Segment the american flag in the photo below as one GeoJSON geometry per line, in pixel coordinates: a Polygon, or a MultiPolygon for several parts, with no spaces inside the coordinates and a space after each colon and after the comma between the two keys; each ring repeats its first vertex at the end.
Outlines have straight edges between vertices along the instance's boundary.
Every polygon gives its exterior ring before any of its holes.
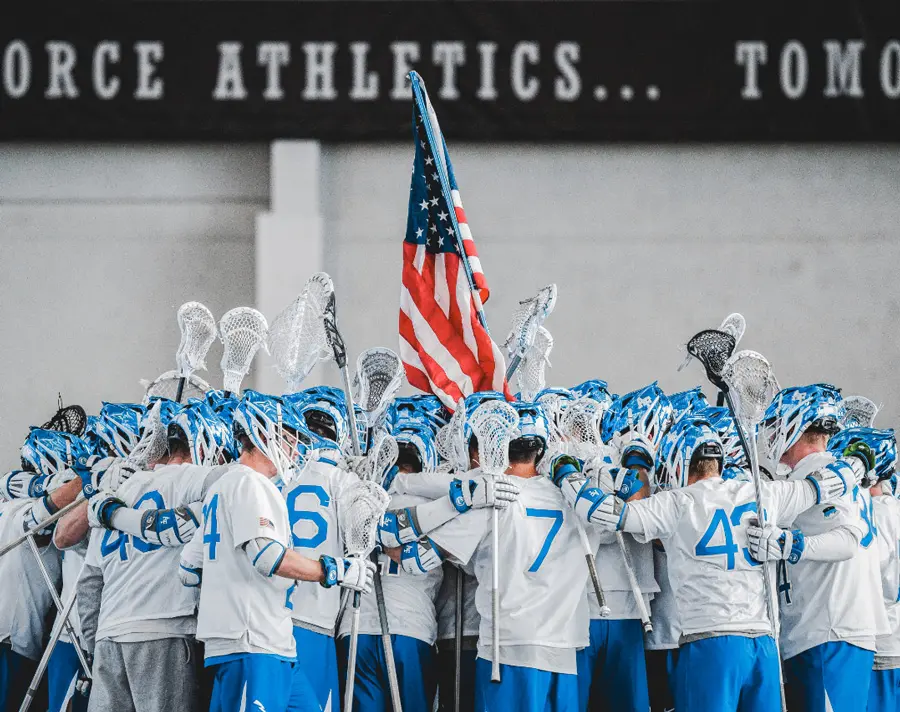
{"type": "Polygon", "coordinates": [[[400,353],[409,383],[420,390],[436,394],[452,410],[460,397],[482,390],[496,390],[507,393],[504,356],[479,320],[457,237],[461,237],[474,282],[482,303],[488,300],[489,292],[461,201],[450,158],[433,109],[421,78],[414,72],[410,75],[414,91],[413,133],[415,145],[406,236],[403,245],[403,263],[399,326],[400,336],[400,353]]]}

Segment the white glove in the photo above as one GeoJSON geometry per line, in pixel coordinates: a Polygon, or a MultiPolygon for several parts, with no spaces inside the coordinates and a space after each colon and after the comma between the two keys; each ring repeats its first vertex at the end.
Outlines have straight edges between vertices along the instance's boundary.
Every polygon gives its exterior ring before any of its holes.
{"type": "Polygon", "coordinates": [[[111,518],[112,514],[119,509],[126,506],[124,502],[118,498],[111,492],[104,490],[100,490],[93,495],[88,501],[87,517],[89,526],[93,528],[99,528],[112,529],[111,518]]]}
{"type": "Polygon", "coordinates": [[[104,490],[115,494],[121,486],[125,482],[138,471],[138,468],[130,464],[124,458],[115,458],[111,463],[106,460],[102,460],[92,467],[92,485],[94,480],[94,472],[98,475],[97,480],[104,490]]]}
{"type": "Polygon", "coordinates": [[[747,527],[748,543],[748,548],[752,558],[761,562],[772,560],[786,560],[793,564],[797,563],[802,556],[805,544],[803,534],[798,530],[783,530],[771,524],[760,527],[757,519],[747,527]]]}
{"type": "Polygon", "coordinates": [[[484,475],[479,475],[468,480],[452,480],[450,487],[450,497],[458,511],[463,512],[473,509],[493,507],[497,509],[504,509],[519,498],[520,489],[513,478],[505,475],[492,476],[484,475]]]}
{"type": "Polygon", "coordinates": [[[609,443],[620,452],[620,462],[627,467],[634,467],[635,463],[626,461],[626,456],[632,455],[636,457],[640,465],[652,471],[656,456],[656,449],[646,437],[634,431],[629,431],[614,436],[609,443]]]}
{"type": "Polygon", "coordinates": [[[361,557],[335,558],[323,556],[321,559],[325,567],[326,585],[330,586],[336,584],[344,588],[363,593],[370,593],[373,586],[376,567],[374,563],[361,557]]]}
{"type": "Polygon", "coordinates": [[[44,496],[47,478],[32,472],[14,470],[0,478],[0,501],[26,497],[33,497],[44,496]]]}
{"type": "MultiPolygon", "coordinates": [[[[627,503],[612,494],[607,494],[592,502],[587,518],[590,523],[608,531],[617,531],[621,529],[627,514],[627,503]]],[[[581,500],[586,500],[586,492],[582,492],[581,500]]]]}

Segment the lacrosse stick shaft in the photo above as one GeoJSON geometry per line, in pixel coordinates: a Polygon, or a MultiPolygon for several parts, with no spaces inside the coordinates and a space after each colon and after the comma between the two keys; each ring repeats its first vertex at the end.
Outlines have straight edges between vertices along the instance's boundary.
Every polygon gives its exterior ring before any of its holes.
{"type": "Polygon", "coordinates": [[[463,607],[464,579],[462,570],[456,567],[456,578],[455,625],[455,652],[454,697],[454,712],[460,712],[461,676],[463,633],[463,607]]]}
{"type": "MultiPolygon", "coordinates": [[[[382,581],[380,572],[377,568],[374,578],[374,586],[381,630],[381,636],[388,676],[388,680],[392,703],[394,712],[402,712],[402,706],[399,689],[399,684],[388,623],[382,581]]],[[[371,559],[378,565],[378,556],[373,552],[371,559]]]]}
{"type": "Polygon", "coordinates": [[[0,558],[8,553],[29,539],[37,535],[38,531],[42,530],[59,520],[79,505],[85,501],[83,497],[79,496],[76,500],[67,505],[54,514],[44,520],[36,527],[28,531],[0,549],[0,558]]]}
{"type": "Polygon", "coordinates": [[[580,540],[593,587],[599,603],[601,617],[608,617],[610,614],[610,610],[607,604],[597,570],[595,557],[581,522],[576,519],[576,524],[580,540]]]}
{"type": "Polygon", "coordinates": [[[500,649],[499,618],[500,612],[499,585],[499,511],[496,507],[492,511],[492,640],[492,662],[491,681],[499,683],[501,679],[500,666],[500,649]]]}
{"type": "Polygon", "coordinates": [[[652,633],[652,625],[649,613],[637,580],[632,567],[630,559],[625,545],[623,533],[616,531],[616,538],[624,564],[627,576],[640,616],[643,629],[646,634],[652,633]]]}
{"type": "Polygon", "coordinates": [[[359,434],[356,417],[354,403],[351,393],[351,383],[349,373],[346,361],[340,368],[341,372],[347,412],[351,433],[351,444],[354,456],[362,456],[359,440],[359,434]]]}
{"type": "Polygon", "coordinates": [[[175,402],[180,403],[182,402],[183,393],[187,377],[182,375],[179,380],[175,397],[175,402]]]}
{"type": "Polygon", "coordinates": [[[522,356],[518,355],[513,356],[507,368],[506,376],[508,382],[513,376],[522,362],[522,356]]]}
{"type": "Polygon", "coordinates": [[[353,704],[358,640],[360,621],[360,594],[357,590],[353,596],[353,609],[351,623],[351,627],[348,658],[347,679],[345,689],[344,705],[343,710],[353,710],[353,704]]]}
{"type": "MultiPolygon", "coordinates": [[[[64,615],[65,609],[56,591],[55,585],[50,576],[43,561],[36,543],[33,538],[29,538],[28,541],[29,546],[37,562],[40,571],[49,591],[60,616],[64,615]]],[[[91,680],[91,671],[85,654],[82,648],[73,626],[69,620],[67,614],[62,620],[62,625],[70,637],[80,664],[87,678],[91,680]]]]}

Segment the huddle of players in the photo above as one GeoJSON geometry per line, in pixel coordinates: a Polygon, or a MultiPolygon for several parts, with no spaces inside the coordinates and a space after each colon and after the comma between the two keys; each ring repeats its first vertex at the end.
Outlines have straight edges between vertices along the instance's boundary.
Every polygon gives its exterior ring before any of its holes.
{"type": "MultiPolygon", "coordinates": [[[[509,447],[510,466],[505,477],[481,474],[477,439],[466,424],[469,463],[452,467],[438,457],[434,438],[449,416],[434,396],[395,399],[382,426],[398,440],[400,456],[383,483],[392,501],[379,527],[379,566],[403,707],[418,712],[431,710],[438,687],[441,709],[454,707],[456,577],[462,577],[461,709],[646,710],[653,705],[684,710],[780,710],[780,662],[767,615],[762,560],[777,561],[782,655],[790,710],[900,710],[900,510],[893,471],[896,450],[893,431],[846,426],[839,391],[826,385],[784,389],[770,405],[757,433],[768,477],[763,484],[764,518],[758,518],[753,484],[728,410],[709,406],[698,389],[667,397],[655,384],[616,398],[596,379],[570,389],[546,389],[532,402],[513,402],[520,420],[509,447]],[[499,510],[499,625],[501,683],[492,683],[492,509],[499,510]],[[595,403],[594,440],[566,431],[565,409],[587,398],[595,403]],[[605,617],[589,580],[581,538],[587,534],[611,613],[605,617]],[[633,571],[643,603],[652,610],[653,633],[645,638],[627,566],[633,571]]],[[[350,451],[343,393],[320,386],[281,398],[246,390],[242,398],[216,391],[184,406],[157,400],[147,414],[140,406],[108,403],[83,438],[33,429],[22,449],[23,469],[0,479],[0,546],[85,492],[89,499],[38,541],[49,569],[63,555],[63,602],[76,590],[81,642],[93,656],[90,697],[72,695],[79,667],[70,641],[56,646],[48,673],[53,711],[71,703],[92,710],[201,709],[204,683],[211,680],[210,710],[338,709],[349,627],[339,589],[363,592],[353,708],[363,711],[388,709],[390,699],[370,562],[346,556],[337,505],[359,481],[350,451]],[[138,469],[123,460],[148,433],[150,421],[166,428],[168,447],[162,456],[138,469]]],[[[22,546],[0,559],[0,578],[12,602],[0,610],[0,696],[16,706],[42,649],[43,617],[52,604],[28,552],[22,546]]],[[[465,399],[466,414],[502,394],[484,391],[465,399]]]]}

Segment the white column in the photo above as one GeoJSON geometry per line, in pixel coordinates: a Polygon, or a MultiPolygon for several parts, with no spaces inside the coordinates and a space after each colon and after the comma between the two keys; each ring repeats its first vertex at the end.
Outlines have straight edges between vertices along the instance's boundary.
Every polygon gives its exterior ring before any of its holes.
{"type": "MultiPolygon", "coordinates": [[[[270,161],[270,212],[257,214],[256,223],[255,260],[255,288],[256,306],[271,323],[282,309],[299,294],[310,274],[323,270],[323,242],[324,236],[319,194],[320,172],[320,144],[315,141],[276,141],[271,144],[270,161]]],[[[260,352],[255,369],[254,387],[264,392],[280,394],[284,389],[284,382],[274,369],[271,358],[260,352]]],[[[319,384],[318,366],[303,385],[319,384]]]]}

